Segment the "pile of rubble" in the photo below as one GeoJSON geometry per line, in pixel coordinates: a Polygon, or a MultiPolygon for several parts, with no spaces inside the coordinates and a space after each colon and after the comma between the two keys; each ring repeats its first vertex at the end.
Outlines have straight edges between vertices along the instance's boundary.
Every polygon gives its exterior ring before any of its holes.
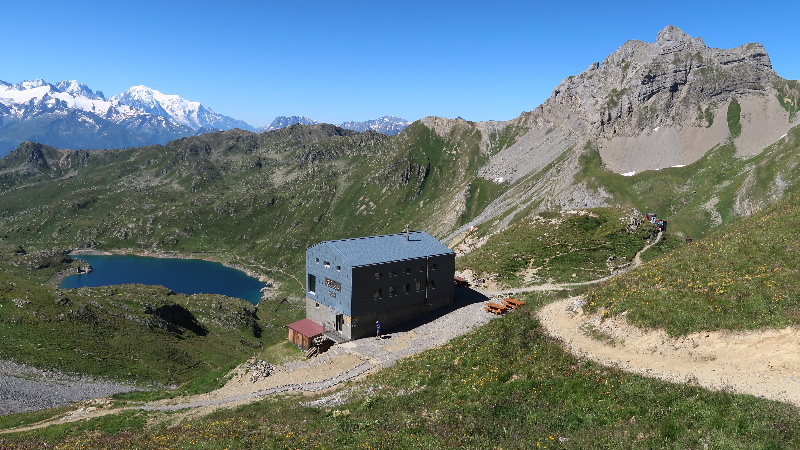
{"type": "Polygon", "coordinates": [[[252,372],[250,376],[250,381],[254,383],[258,381],[259,379],[267,377],[275,371],[274,366],[266,361],[262,360],[251,360],[247,362],[246,368],[250,372],[252,372]]]}

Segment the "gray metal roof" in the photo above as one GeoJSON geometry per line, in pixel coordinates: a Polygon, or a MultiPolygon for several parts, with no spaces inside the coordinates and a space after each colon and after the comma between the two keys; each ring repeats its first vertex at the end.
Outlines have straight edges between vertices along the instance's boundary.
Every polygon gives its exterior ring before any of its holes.
{"type": "Polygon", "coordinates": [[[375,236],[321,242],[316,246],[326,246],[339,254],[341,258],[353,267],[362,266],[394,261],[399,261],[448,254],[455,254],[452,250],[424,231],[415,231],[407,234],[403,233],[389,235],[375,236]]]}

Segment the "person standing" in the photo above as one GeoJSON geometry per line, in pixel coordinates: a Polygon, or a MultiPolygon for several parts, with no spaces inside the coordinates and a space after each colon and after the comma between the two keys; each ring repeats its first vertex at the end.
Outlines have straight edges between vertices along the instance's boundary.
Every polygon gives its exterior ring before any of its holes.
{"type": "Polygon", "coordinates": [[[381,327],[381,325],[379,321],[376,321],[376,338],[380,339],[381,327]]]}

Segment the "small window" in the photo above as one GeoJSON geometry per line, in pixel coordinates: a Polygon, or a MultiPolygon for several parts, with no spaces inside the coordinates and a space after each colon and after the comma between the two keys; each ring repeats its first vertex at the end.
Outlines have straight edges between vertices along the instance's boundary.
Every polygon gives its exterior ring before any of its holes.
{"type": "Polygon", "coordinates": [[[418,268],[418,272],[424,272],[425,270],[425,266],[419,266],[418,268]]]}
{"type": "Polygon", "coordinates": [[[409,267],[407,267],[404,269],[404,273],[406,274],[410,274],[412,271],[413,270],[409,267]]]}
{"type": "Polygon", "coordinates": [[[315,308],[319,309],[320,304],[319,303],[315,303],[315,308]]]}
{"type": "Polygon", "coordinates": [[[422,283],[420,282],[416,282],[416,290],[417,292],[421,291],[422,283]]]}
{"type": "Polygon", "coordinates": [[[380,271],[376,271],[375,274],[374,273],[376,279],[379,279],[383,277],[383,273],[380,271]]]}
{"type": "Polygon", "coordinates": [[[320,259],[318,258],[316,258],[316,263],[319,264],[320,263],[320,259]]]}
{"type": "Polygon", "coordinates": [[[391,286],[393,287],[389,287],[389,296],[392,297],[397,295],[396,288],[397,287],[391,286]]]}
{"type": "Polygon", "coordinates": [[[336,268],[337,271],[341,271],[341,266],[337,265],[336,268]]]}
{"type": "Polygon", "coordinates": [[[398,271],[395,269],[393,269],[389,271],[389,276],[391,277],[396,276],[398,275],[398,271]]]}
{"type": "Polygon", "coordinates": [[[430,289],[434,289],[436,288],[436,284],[435,280],[432,279],[428,281],[428,286],[430,289]]]}
{"type": "Polygon", "coordinates": [[[431,263],[429,266],[429,267],[431,271],[435,271],[437,269],[437,265],[435,263],[431,263]]]}
{"type": "Polygon", "coordinates": [[[411,285],[409,284],[405,284],[404,289],[404,294],[409,294],[411,289],[411,285]]]}
{"type": "Polygon", "coordinates": [[[331,265],[329,261],[324,261],[324,267],[329,268],[330,268],[330,264],[331,265]]]}
{"type": "Polygon", "coordinates": [[[311,294],[315,294],[316,288],[316,276],[312,274],[308,274],[307,281],[308,279],[308,292],[311,294]]]}
{"type": "Polygon", "coordinates": [[[382,299],[382,289],[376,289],[374,292],[374,298],[375,300],[382,299]]]}

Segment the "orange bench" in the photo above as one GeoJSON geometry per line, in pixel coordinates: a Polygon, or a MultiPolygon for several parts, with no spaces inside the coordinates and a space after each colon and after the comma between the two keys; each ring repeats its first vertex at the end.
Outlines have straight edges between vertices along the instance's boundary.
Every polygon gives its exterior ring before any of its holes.
{"type": "Polygon", "coordinates": [[[509,306],[505,305],[501,305],[496,303],[491,303],[491,302],[486,305],[485,309],[490,312],[492,312],[496,314],[501,314],[506,312],[509,310],[509,306]]]}
{"type": "Polygon", "coordinates": [[[515,309],[525,304],[525,302],[511,298],[506,298],[505,300],[504,298],[504,303],[509,307],[515,309]]]}

